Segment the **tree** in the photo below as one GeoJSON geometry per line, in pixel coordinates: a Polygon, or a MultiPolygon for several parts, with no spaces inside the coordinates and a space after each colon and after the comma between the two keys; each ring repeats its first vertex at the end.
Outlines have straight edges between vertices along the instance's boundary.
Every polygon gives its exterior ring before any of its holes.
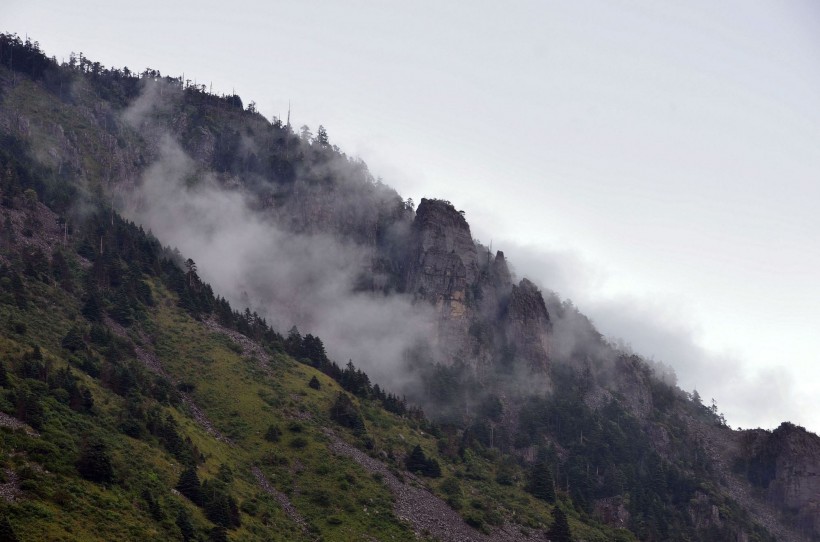
{"type": "Polygon", "coordinates": [[[311,142],[313,138],[313,135],[308,125],[302,125],[300,129],[300,139],[307,143],[311,142]]]}
{"type": "Polygon", "coordinates": [[[342,426],[350,428],[357,432],[363,432],[365,428],[364,422],[358,410],[352,401],[346,393],[340,392],[334,404],[331,408],[330,415],[331,419],[342,426]]]}
{"type": "Polygon", "coordinates": [[[206,517],[216,525],[228,528],[238,527],[241,523],[238,506],[236,500],[226,490],[225,484],[219,479],[206,481],[202,486],[203,503],[202,506],[206,517]]]}
{"type": "Polygon", "coordinates": [[[7,542],[18,542],[19,539],[16,534],[7,516],[3,516],[0,520],[0,541],[7,542]]]}
{"type": "Polygon", "coordinates": [[[528,482],[526,490],[534,496],[547,502],[555,502],[555,494],[554,483],[549,465],[546,460],[546,453],[542,451],[539,454],[529,473],[528,482]]]}
{"type": "Polygon", "coordinates": [[[202,503],[202,487],[194,466],[191,466],[181,473],[176,489],[193,503],[198,505],[202,503]]]}
{"type": "Polygon", "coordinates": [[[99,301],[95,292],[90,292],[81,310],[81,314],[91,322],[98,322],[102,320],[102,311],[100,307],[99,301]]]}
{"type": "Polygon", "coordinates": [[[572,538],[570,529],[566,515],[557,505],[555,505],[552,512],[553,516],[553,522],[546,535],[548,541],[553,542],[572,542],[572,538]]]}
{"type": "Polygon", "coordinates": [[[281,429],[277,426],[273,425],[270,425],[266,432],[264,437],[266,441],[271,442],[277,442],[280,440],[282,433],[281,429]]]}
{"type": "Polygon", "coordinates": [[[308,386],[313,389],[318,390],[321,388],[321,385],[318,379],[317,379],[315,375],[310,379],[308,386]]]}
{"type": "Polygon", "coordinates": [[[208,542],[229,542],[226,528],[223,526],[216,526],[211,530],[208,538],[208,542]]]}
{"type": "Polygon", "coordinates": [[[192,288],[199,284],[199,278],[197,274],[197,267],[194,261],[190,257],[184,263],[186,270],[186,277],[188,286],[192,288]]]}
{"type": "Polygon", "coordinates": [[[329,147],[329,140],[327,132],[323,125],[319,125],[316,138],[316,143],[323,147],[329,147]]]}
{"type": "Polygon", "coordinates": [[[82,477],[90,481],[104,484],[112,482],[114,478],[113,467],[109,450],[107,446],[104,442],[97,440],[93,440],[86,443],[76,464],[76,468],[82,477]]]}
{"type": "Polygon", "coordinates": [[[292,356],[298,358],[302,356],[303,346],[303,340],[298,328],[294,325],[289,331],[284,344],[286,352],[292,356]]]}
{"type": "Polygon", "coordinates": [[[406,469],[411,472],[422,472],[426,467],[427,459],[420,445],[416,445],[406,459],[405,462],[406,469]]]}
{"type": "Polygon", "coordinates": [[[420,445],[416,445],[405,460],[405,466],[408,471],[421,474],[429,477],[436,478],[441,476],[441,471],[439,463],[435,459],[426,457],[420,445]]]}
{"type": "Polygon", "coordinates": [[[176,520],[176,524],[181,531],[183,542],[188,542],[194,539],[195,535],[195,531],[190,519],[188,512],[183,508],[181,508],[178,513],[176,520]]]}

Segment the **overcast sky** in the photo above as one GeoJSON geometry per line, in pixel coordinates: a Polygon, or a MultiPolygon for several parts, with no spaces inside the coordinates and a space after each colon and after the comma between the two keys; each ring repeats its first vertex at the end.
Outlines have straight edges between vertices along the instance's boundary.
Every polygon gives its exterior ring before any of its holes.
{"type": "Polygon", "coordinates": [[[28,34],[59,61],[75,51],[108,65],[140,70],[148,66],[210,85],[218,92],[236,92],[267,116],[285,116],[291,100],[294,125],[326,126],[332,142],[367,161],[374,173],[407,197],[442,196],[464,210],[477,238],[507,252],[516,271],[574,301],[607,335],[620,336],[638,352],[673,365],[685,390],[696,388],[707,401],[713,396],[733,427],[773,427],[785,419],[820,431],[820,242],[820,4],[815,1],[691,0],[687,2],[596,1],[468,2],[327,2],[87,1],[5,0],[0,8],[0,30],[28,34]]]}

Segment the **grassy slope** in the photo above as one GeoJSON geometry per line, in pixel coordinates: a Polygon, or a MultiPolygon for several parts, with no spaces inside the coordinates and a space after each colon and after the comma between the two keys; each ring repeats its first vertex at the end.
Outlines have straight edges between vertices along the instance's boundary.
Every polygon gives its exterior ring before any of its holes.
{"type": "MultiPolygon", "coordinates": [[[[241,355],[241,348],[226,335],[209,330],[177,307],[175,298],[156,282],[152,283],[156,305],[138,326],[144,333],[129,332],[145,349],[154,350],[170,378],[193,386],[192,398],[232,444],[218,441],[193,420],[184,405],[161,407],[176,419],[183,434],[190,437],[205,458],[197,471],[202,480],[216,477],[221,465],[227,465],[234,474],[230,489],[242,508],[242,526],[231,533],[234,540],[308,539],[319,533],[326,540],[351,540],[370,535],[383,540],[408,540],[416,538],[408,526],[394,518],[391,495],[385,486],[351,460],[331,454],[322,427],[334,427],[327,414],[340,388],[324,375],[279,353],[267,364],[241,355]],[[249,470],[258,465],[273,485],[288,496],[315,533],[304,533],[258,485],[249,470]],[[279,427],[283,434],[278,443],[267,442],[263,437],[271,424],[279,427]],[[307,384],[313,375],[321,381],[321,390],[310,389],[307,384]]],[[[180,534],[173,522],[179,507],[187,509],[202,533],[211,527],[199,509],[172,491],[183,467],[153,439],[137,440],[116,431],[126,400],[100,385],[100,381],[74,369],[84,385],[91,389],[96,403],[94,414],[79,414],[52,397],[45,399],[46,421],[39,438],[5,428],[0,431],[4,463],[23,477],[23,498],[6,507],[20,538],[82,540],[177,538],[180,534]],[[111,445],[117,483],[106,488],[79,478],[73,464],[85,436],[98,435],[111,445]],[[158,499],[166,517],[156,521],[149,514],[141,494],[147,489],[158,499]]],[[[7,295],[0,304],[0,355],[9,371],[12,386],[23,385],[13,373],[22,354],[38,343],[53,371],[69,364],[59,342],[73,324],[82,322],[77,299],[54,286],[26,278],[30,301],[25,311],[12,305],[7,295]],[[12,322],[24,323],[27,329],[23,335],[12,332],[12,322]]],[[[474,455],[454,464],[439,457],[445,475],[427,485],[444,496],[440,486],[447,477],[458,477],[462,490],[462,515],[479,520],[493,511],[539,530],[550,523],[549,509],[516,486],[502,486],[494,482],[495,463],[474,455]]],[[[374,403],[358,401],[376,450],[393,450],[400,456],[418,442],[429,456],[437,457],[437,440],[407,420],[386,412],[374,403]]],[[[571,520],[575,533],[589,540],[607,540],[603,532],[580,524],[576,517],[571,520]]],[[[334,430],[352,442],[362,444],[353,434],[336,426],[334,430]]],[[[14,406],[7,398],[2,408],[14,415],[14,406]]]]}
{"type": "MultiPolygon", "coordinates": [[[[216,440],[194,421],[184,406],[162,405],[205,457],[197,472],[202,480],[215,477],[224,463],[234,474],[230,489],[242,508],[242,526],[230,534],[234,540],[308,540],[318,533],[326,540],[362,539],[366,533],[383,540],[415,540],[410,528],[393,517],[390,491],[351,460],[331,454],[322,427],[332,426],[327,413],[340,388],[323,374],[278,353],[267,372],[256,362],[246,358],[227,336],[212,332],[177,307],[175,299],[158,283],[152,284],[157,304],[139,325],[171,379],[194,385],[192,396],[216,427],[234,441],[234,446],[216,440]],[[258,465],[276,488],[287,494],[315,532],[305,534],[257,484],[249,469],[258,465]],[[281,427],[284,436],[275,444],[262,438],[270,425],[281,427]],[[323,385],[317,392],[306,384],[315,375],[323,385]],[[302,448],[292,446],[300,438],[307,442],[302,448]]],[[[3,463],[22,476],[22,499],[4,506],[21,540],[173,539],[181,536],[173,521],[179,508],[187,510],[201,535],[212,527],[199,508],[172,491],[183,467],[151,437],[138,441],[116,430],[126,401],[75,368],[74,372],[95,396],[94,415],[75,413],[52,396],[44,401],[47,420],[39,438],[5,428],[0,430],[3,463]],[[111,446],[117,482],[108,488],[80,479],[73,465],[85,437],[96,434],[111,446]],[[142,495],[147,489],[159,501],[165,518],[152,519],[142,495]]],[[[533,530],[543,529],[551,522],[550,507],[522,491],[520,469],[514,486],[502,486],[494,481],[498,462],[493,454],[468,454],[465,460],[448,461],[437,454],[437,440],[409,421],[387,413],[376,404],[357,400],[376,450],[392,450],[400,457],[418,443],[442,465],[443,478],[426,481],[430,489],[446,497],[442,486],[448,478],[458,479],[461,494],[451,498],[464,516],[480,524],[505,516],[533,530]]],[[[31,301],[24,311],[0,293],[0,358],[9,369],[12,387],[23,385],[11,370],[31,345],[38,344],[55,369],[68,365],[68,354],[59,343],[74,323],[84,324],[77,297],[32,279],[25,279],[31,301]],[[25,334],[14,333],[12,322],[25,323],[25,334]]],[[[27,112],[29,135],[43,147],[60,149],[61,139],[49,129],[51,121],[59,124],[81,154],[82,166],[91,187],[106,177],[95,157],[107,155],[100,123],[89,110],[95,99],[90,91],[77,92],[77,106],[66,105],[23,77],[3,97],[5,109],[27,112]]],[[[590,525],[567,505],[574,534],[587,540],[611,540],[612,531],[590,525]]],[[[362,443],[351,433],[338,427],[334,430],[352,442],[362,443]]],[[[1,409],[14,415],[14,405],[4,396],[1,409]]],[[[143,341],[139,334],[131,333],[136,342],[143,341]]],[[[400,459],[392,467],[401,469],[400,459]]]]}

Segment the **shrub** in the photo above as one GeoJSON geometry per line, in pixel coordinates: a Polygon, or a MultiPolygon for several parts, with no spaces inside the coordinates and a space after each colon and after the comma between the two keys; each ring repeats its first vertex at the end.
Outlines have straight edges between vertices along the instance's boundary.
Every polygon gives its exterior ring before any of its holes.
{"type": "Polygon", "coordinates": [[[91,440],[86,443],[76,464],[76,468],[82,477],[90,481],[104,484],[111,483],[114,479],[114,475],[110,452],[107,446],[104,442],[96,440],[91,440]]]}
{"type": "Polygon", "coordinates": [[[343,393],[339,393],[333,406],[331,407],[330,416],[333,421],[344,427],[350,428],[358,432],[362,432],[366,429],[361,415],[347,394],[343,393]]]}
{"type": "Polygon", "coordinates": [[[282,433],[281,429],[277,426],[273,425],[270,425],[267,430],[264,437],[266,441],[271,442],[277,442],[280,440],[282,433]]]}

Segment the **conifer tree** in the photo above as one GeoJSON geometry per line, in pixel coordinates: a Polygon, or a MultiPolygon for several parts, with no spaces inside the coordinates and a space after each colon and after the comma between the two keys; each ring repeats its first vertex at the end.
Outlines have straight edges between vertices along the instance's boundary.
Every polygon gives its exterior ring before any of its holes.
{"type": "Polygon", "coordinates": [[[566,515],[556,504],[553,508],[553,522],[550,528],[547,532],[546,537],[549,542],[572,542],[572,538],[570,529],[566,515]]]}
{"type": "Polygon", "coordinates": [[[202,490],[200,481],[197,475],[195,466],[191,466],[181,473],[179,480],[176,486],[177,490],[195,504],[199,505],[202,501],[202,490]]]}
{"type": "Polygon", "coordinates": [[[554,483],[549,465],[546,460],[546,454],[542,452],[530,470],[527,491],[537,498],[549,502],[555,502],[555,494],[554,483]]]}
{"type": "Polygon", "coordinates": [[[107,446],[102,441],[90,441],[84,448],[76,465],[77,469],[81,476],[88,480],[99,483],[109,483],[113,481],[114,476],[110,453],[107,446]]]}
{"type": "Polygon", "coordinates": [[[7,542],[18,542],[19,539],[14,531],[13,527],[9,521],[8,517],[4,516],[0,520],[0,541],[7,542]]]}
{"type": "Polygon", "coordinates": [[[181,508],[178,513],[176,520],[176,524],[181,531],[183,542],[187,542],[194,539],[195,531],[190,519],[188,512],[183,508],[181,508]]]}

